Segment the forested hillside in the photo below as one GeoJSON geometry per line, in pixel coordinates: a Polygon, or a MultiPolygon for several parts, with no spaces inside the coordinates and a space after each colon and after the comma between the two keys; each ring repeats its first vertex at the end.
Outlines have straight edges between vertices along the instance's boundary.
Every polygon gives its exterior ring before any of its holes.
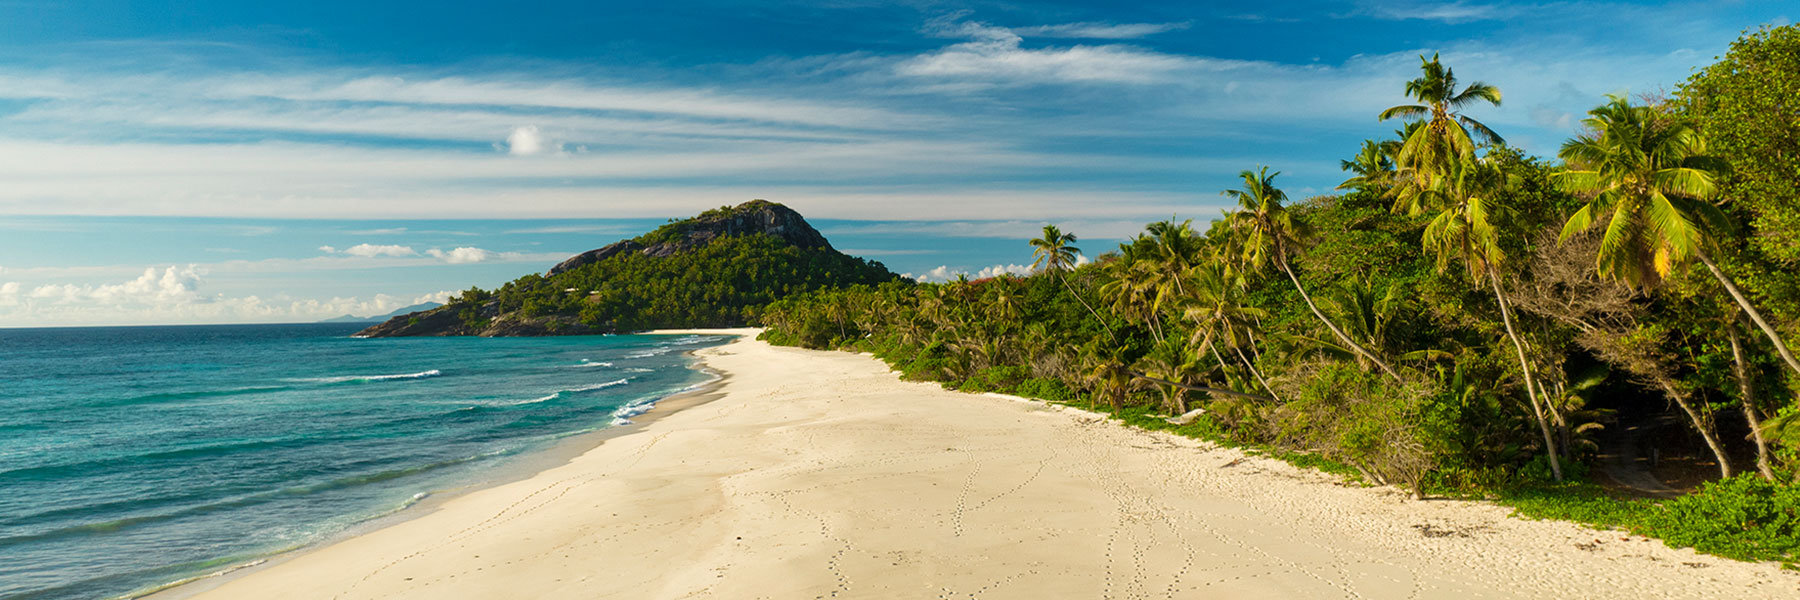
{"type": "Polygon", "coordinates": [[[795,211],[776,203],[757,201],[708,211],[693,218],[673,221],[647,234],[575,256],[542,275],[529,274],[491,291],[472,287],[438,309],[395,318],[360,333],[366,336],[466,335],[560,335],[626,332],[658,328],[739,326],[756,322],[761,307],[780,297],[819,289],[878,283],[898,278],[882,265],[838,252],[795,211]]]}

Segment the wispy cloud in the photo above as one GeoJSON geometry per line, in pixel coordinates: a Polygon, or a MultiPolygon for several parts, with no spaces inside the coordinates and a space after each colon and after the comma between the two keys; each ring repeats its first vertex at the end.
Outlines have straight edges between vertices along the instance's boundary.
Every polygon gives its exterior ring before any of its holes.
{"type": "MultiPolygon", "coordinates": [[[[1550,152],[1576,116],[1607,92],[1670,83],[1729,39],[1683,54],[1680,40],[1704,38],[1685,28],[1674,42],[1618,48],[1542,39],[1478,41],[1352,57],[1334,64],[1296,64],[1190,54],[1115,41],[1174,34],[1184,23],[1081,22],[1007,28],[959,12],[924,27],[936,45],[914,51],[817,56],[721,68],[714,80],[610,77],[559,64],[539,69],[450,66],[437,69],[323,67],[292,59],[262,71],[192,66],[197,60],[169,60],[167,69],[108,67],[104,61],[0,68],[0,97],[17,109],[0,116],[0,214],[193,215],[287,218],[540,217],[667,217],[761,196],[794,204],[813,217],[981,219],[1019,215],[1059,220],[1106,214],[1136,220],[1179,212],[1192,215],[1240,169],[1267,163],[1285,171],[1288,185],[1327,190],[1341,178],[1334,163],[1362,138],[1392,129],[1372,116],[1400,99],[1399,83],[1415,74],[1418,53],[1440,50],[1466,79],[1481,78],[1507,90],[1508,106],[1477,113],[1531,151],[1550,152]]],[[[1488,4],[1366,4],[1386,18],[1473,19],[1495,14],[1488,4]]],[[[1638,10],[1625,19],[1661,26],[1667,18],[1638,10]]]]}
{"type": "MultiPolygon", "coordinates": [[[[1194,64],[1196,60],[1123,45],[1075,46],[1060,48],[1024,48],[1023,37],[1013,30],[976,21],[960,20],[962,15],[958,14],[949,19],[940,19],[929,25],[927,30],[942,37],[962,38],[968,40],[903,61],[896,69],[900,75],[915,77],[967,77],[996,82],[1073,82],[1149,84],[1164,80],[1170,75],[1194,64]]],[[[1230,61],[1212,61],[1222,65],[1230,61]]]]}
{"type": "Polygon", "coordinates": [[[1099,22],[1080,22],[1072,23],[1014,28],[1010,29],[1019,35],[1029,37],[1104,39],[1135,39],[1173,31],[1185,30],[1192,26],[1192,22],[1166,23],[1121,23],[1099,22]]]}
{"type": "Polygon", "coordinates": [[[1461,1],[1447,2],[1438,2],[1407,0],[1377,0],[1360,4],[1360,13],[1382,19],[1399,20],[1425,20],[1456,24],[1507,18],[1517,13],[1517,7],[1461,1]]]}
{"type": "Polygon", "coordinates": [[[383,257],[395,257],[418,256],[418,252],[409,246],[395,245],[382,245],[364,243],[338,250],[330,246],[321,246],[320,250],[327,253],[341,253],[346,255],[366,258],[383,257]]]}

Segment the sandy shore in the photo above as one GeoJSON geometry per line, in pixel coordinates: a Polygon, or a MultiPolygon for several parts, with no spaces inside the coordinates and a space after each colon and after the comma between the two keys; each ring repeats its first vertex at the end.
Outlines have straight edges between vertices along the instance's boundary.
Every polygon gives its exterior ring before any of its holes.
{"type": "Polygon", "coordinates": [[[1200,598],[1800,598],[1800,574],[1665,548],[1661,543],[1564,523],[1512,520],[1503,508],[1478,503],[1410,500],[1396,491],[1342,486],[1329,477],[1169,435],[1131,430],[1084,413],[1001,397],[949,393],[932,384],[902,382],[870,356],[770,347],[748,338],[700,353],[708,366],[729,375],[713,400],[672,413],[532,477],[453,498],[428,514],[314,550],[201,591],[201,598],[1200,598]]]}

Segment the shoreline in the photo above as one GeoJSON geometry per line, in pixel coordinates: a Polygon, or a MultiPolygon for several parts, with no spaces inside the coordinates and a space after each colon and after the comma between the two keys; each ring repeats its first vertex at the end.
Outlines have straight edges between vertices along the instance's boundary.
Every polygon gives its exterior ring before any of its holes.
{"type": "MultiPolygon", "coordinates": [[[[644,411],[626,418],[626,424],[610,424],[555,440],[545,447],[523,453],[477,480],[469,481],[448,489],[431,491],[426,496],[393,511],[366,519],[318,540],[263,556],[209,573],[192,576],[114,598],[118,600],[184,600],[209,591],[233,581],[276,566],[322,548],[382,529],[430,515],[449,502],[472,493],[528,479],[562,465],[608,441],[642,429],[681,410],[705,404],[722,396],[720,390],[731,375],[707,367],[696,355],[698,349],[682,352],[697,362],[692,368],[710,376],[709,380],[652,400],[644,411]]],[[[632,335],[693,335],[754,336],[754,330],[651,330],[632,335]]]]}
{"type": "Polygon", "coordinates": [[[1163,433],[1135,429],[1086,413],[1009,396],[947,392],[934,384],[905,382],[872,356],[773,347],[746,337],[699,352],[706,365],[725,375],[712,399],[679,410],[522,481],[470,492],[421,517],[340,541],[220,582],[199,598],[363,598],[984,597],[1487,597],[1800,597],[1800,576],[1767,563],[1745,563],[1669,548],[1646,538],[1555,521],[1527,521],[1486,502],[1415,502],[1397,490],[1356,486],[1278,461],[1163,433]]]}

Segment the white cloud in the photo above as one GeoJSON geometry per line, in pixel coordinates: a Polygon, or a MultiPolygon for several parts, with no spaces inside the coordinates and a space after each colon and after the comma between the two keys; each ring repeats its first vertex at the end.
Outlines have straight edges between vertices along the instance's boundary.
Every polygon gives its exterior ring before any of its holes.
{"type": "MultiPolygon", "coordinates": [[[[1014,239],[1019,241],[1021,250],[1025,247],[1025,240],[1041,237],[1044,221],[1007,220],[1003,221],[929,221],[853,224],[834,224],[820,228],[827,237],[842,235],[920,235],[949,237],[1014,239]]],[[[1119,219],[1066,220],[1056,223],[1063,231],[1077,234],[1083,246],[1090,240],[1123,240],[1142,232],[1151,218],[1123,220],[1119,219]]],[[[1177,207],[1186,217],[1194,218],[1196,225],[1203,227],[1218,216],[1223,204],[1208,203],[1177,207]]],[[[1157,219],[1168,218],[1169,212],[1162,212],[1157,219]]]]}
{"type": "MultiPolygon", "coordinates": [[[[959,77],[1020,82],[1070,82],[1147,84],[1165,80],[1170,76],[1196,64],[1196,60],[1122,45],[1076,46],[1064,48],[1029,49],[1021,47],[1022,37],[1008,29],[971,21],[937,22],[932,29],[941,36],[968,38],[967,42],[960,43],[904,61],[896,67],[899,74],[915,77],[959,77]]],[[[1228,61],[1213,61],[1220,65],[1233,64],[1228,61]]]]}
{"type": "Polygon", "coordinates": [[[982,279],[995,277],[1006,274],[1018,276],[1025,276],[1030,274],[1034,271],[1029,265],[1009,264],[996,264],[982,269],[974,275],[974,279],[982,279]]]}
{"type": "MultiPolygon", "coordinates": [[[[396,257],[417,256],[419,253],[409,246],[397,245],[380,245],[363,243],[341,250],[343,254],[365,258],[384,257],[396,257]]],[[[323,246],[319,249],[329,252],[329,246],[323,246]]]]}
{"type": "Polygon", "coordinates": [[[484,249],[473,247],[458,247],[448,251],[434,248],[427,251],[429,255],[451,264],[459,264],[484,262],[501,254],[484,249]]]}
{"type": "Polygon", "coordinates": [[[65,303],[96,302],[112,304],[146,304],[150,305],[191,303],[205,300],[197,293],[203,272],[197,266],[192,264],[185,266],[169,266],[159,273],[154,267],[146,268],[140,277],[123,283],[100,285],[53,284],[37,286],[28,296],[33,299],[65,303]]]}
{"type": "Polygon", "coordinates": [[[425,294],[415,297],[408,305],[414,305],[428,302],[447,303],[450,298],[461,295],[461,291],[449,290],[442,290],[440,291],[425,294]]]}
{"type": "MultiPolygon", "coordinates": [[[[1545,34],[1532,27],[1509,28],[1478,40],[1312,64],[1223,59],[1110,42],[1179,27],[1168,23],[1069,23],[1008,29],[956,15],[933,23],[939,46],[909,53],[861,53],[766,60],[662,77],[608,78],[602,65],[524,65],[532,68],[342,69],[283,59],[267,70],[224,70],[184,55],[160,62],[181,67],[145,69],[50,57],[31,66],[0,67],[0,101],[26,99],[0,118],[0,215],[175,215],[279,218],[668,217],[749,198],[769,196],[821,218],[990,219],[1000,216],[1158,218],[1211,197],[1239,169],[1266,163],[1283,170],[1295,187],[1326,189],[1343,178],[1335,165],[1363,137],[1392,130],[1371,116],[1400,100],[1399,84],[1417,74],[1417,54],[1440,50],[1464,80],[1486,80],[1505,89],[1508,105],[1474,114],[1532,152],[1548,155],[1575,124],[1559,115],[1581,115],[1609,91],[1671,85],[1726,45],[1739,26],[1691,12],[1608,6],[1618,29],[1659,32],[1612,48],[1564,23],[1588,22],[1599,9],[1575,6],[1545,34]],[[557,160],[509,160],[505,152],[554,153],[559,144],[570,150],[557,160]]],[[[1388,1],[1358,9],[1392,18],[1470,19],[1495,14],[1488,4],[1388,1]]]]}
{"type": "Polygon", "coordinates": [[[529,125],[514,128],[506,138],[505,147],[507,153],[516,156],[532,156],[544,154],[559,154],[563,153],[562,144],[546,137],[537,126],[529,125]]]}
{"type": "Polygon", "coordinates": [[[254,322],[308,322],[347,314],[364,315],[384,314],[401,307],[428,301],[442,302],[456,292],[442,291],[415,296],[398,296],[379,293],[370,297],[294,298],[284,294],[231,296],[202,293],[209,271],[203,266],[193,264],[146,268],[137,278],[115,283],[51,283],[34,286],[28,293],[19,282],[0,283],[0,326],[113,325],[254,322]]]}
{"type": "Polygon", "coordinates": [[[1192,24],[1188,22],[1172,23],[1122,23],[1096,22],[1080,22],[1074,23],[1017,28],[1010,30],[1023,36],[1034,37],[1105,39],[1135,39],[1167,32],[1188,29],[1192,24]]]}
{"type": "Polygon", "coordinates": [[[1393,20],[1428,20],[1456,24],[1478,21],[1502,19],[1518,14],[1516,9],[1487,4],[1482,4],[1462,1],[1440,2],[1409,0],[1380,0],[1372,2],[1364,2],[1360,12],[1377,18],[1393,20]]]}
{"type": "MultiPolygon", "coordinates": [[[[1030,265],[1012,264],[995,264],[972,272],[962,268],[956,268],[945,265],[938,266],[919,274],[905,273],[901,276],[923,282],[943,282],[953,280],[960,276],[965,276],[972,280],[976,280],[990,278],[1008,274],[1021,277],[1031,275],[1034,271],[1030,265]]],[[[1086,256],[1078,256],[1078,264],[1087,264],[1086,256]]]]}
{"type": "Polygon", "coordinates": [[[336,253],[337,249],[333,246],[329,245],[323,245],[318,247],[318,250],[325,253],[330,254],[336,253]]]}

